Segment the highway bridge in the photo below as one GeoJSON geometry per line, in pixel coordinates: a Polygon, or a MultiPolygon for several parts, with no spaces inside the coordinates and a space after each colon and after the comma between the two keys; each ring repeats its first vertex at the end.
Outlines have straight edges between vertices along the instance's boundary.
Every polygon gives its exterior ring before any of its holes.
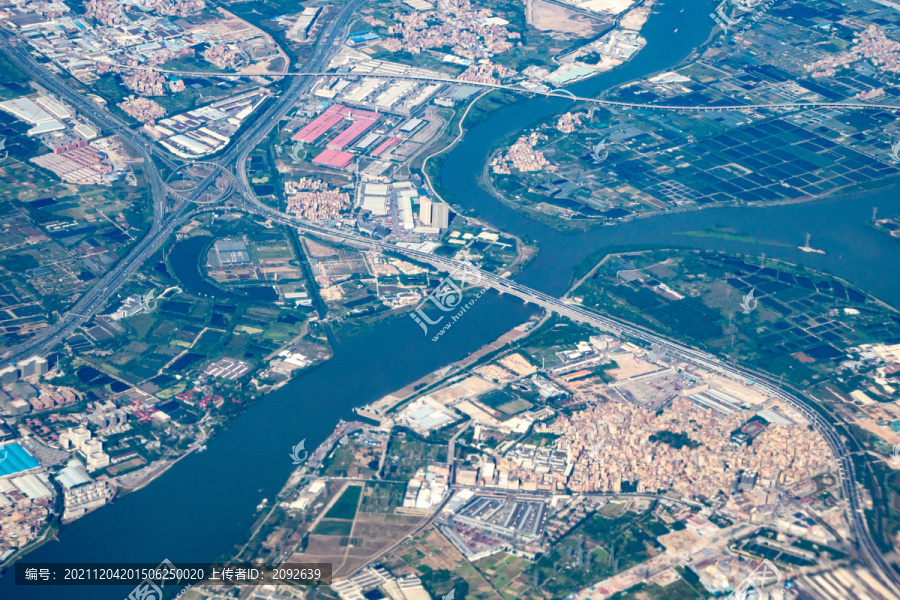
{"type": "MultiPolygon", "coordinates": [[[[617,102],[575,96],[565,91],[536,92],[512,86],[473,83],[447,78],[389,75],[325,73],[321,69],[330,52],[339,47],[354,11],[362,4],[362,0],[350,0],[322,33],[312,56],[302,72],[267,74],[274,77],[288,76],[298,78],[248,129],[232,140],[232,146],[216,161],[224,167],[235,167],[237,181],[223,195],[237,194],[245,199],[239,206],[247,212],[299,230],[338,240],[353,246],[373,248],[400,254],[449,272],[464,266],[458,262],[349,232],[309,223],[273,210],[258,202],[247,180],[245,165],[248,153],[292,107],[296,94],[321,77],[371,77],[472,85],[521,93],[540,94],[608,106],[654,110],[677,110],[702,112],[765,109],[847,108],[895,111],[900,107],[852,102],[799,103],[715,106],[668,106],[617,102]]],[[[14,362],[35,353],[48,351],[104,307],[124,283],[168,238],[175,228],[200,210],[184,200],[169,207],[153,157],[168,167],[175,166],[162,150],[150,144],[102,107],[95,105],[9,40],[9,33],[2,33],[2,50],[21,68],[41,84],[98,122],[107,130],[121,135],[136,154],[143,158],[154,206],[154,219],[149,231],[112,270],[74,304],[70,311],[32,340],[6,352],[4,358],[14,362]]],[[[851,524],[860,557],[900,598],[900,576],[884,559],[871,537],[860,502],[853,464],[847,448],[835,429],[800,392],[784,389],[766,377],[720,360],[702,351],[665,338],[647,330],[592,311],[574,303],[556,298],[491,273],[479,271],[483,285],[575,320],[664,349],[670,354],[736,380],[756,379],[757,388],[788,403],[805,416],[827,441],[839,462],[844,495],[849,499],[851,524]]],[[[192,198],[202,194],[214,178],[208,177],[192,192],[192,198]]],[[[177,74],[204,76],[235,77],[239,75],[171,71],[177,74]]]]}
{"type": "Polygon", "coordinates": [[[213,77],[231,79],[251,76],[317,78],[333,77],[346,78],[365,78],[418,81],[430,83],[458,84],[525,94],[559,98],[602,106],[648,110],[698,112],[725,112],[760,109],[783,110],[798,110],[816,108],[841,108],[896,111],[900,110],[900,105],[892,105],[858,102],[805,102],[717,105],[712,106],[651,104],[613,101],[589,97],[578,96],[564,89],[541,91],[511,85],[474,82],[452,78],[402,74],[323,72],[323,71],[283,72],[260,71],[251,75],[236,73],[213,73],[200,71],[168,70],[159,67],[123,65],[106,61],[96,61],[101,64],[114,64],[116,68],[139,70],[151,70],[163,73],[187,77],[213,77]]]}
{"type": "Polygon", "coordinates": [[[852,529],[855,535],[854,541],[861,556],[900,597],[900,576],[887,562],[871,538],[860,501],[854,466],[848,449],[832,424],[815,408],[814,401],[795,390],[786,390],[767,376],[723,361],[703,350],[679,343],[640,327],[599,313],[574,303],[556,298],[497,275],[445,257],[441,257],[348,232],[308,223],[261,205],[253,205],[248,211],[275,222],[306,232],[337,240],[352,245],[396,253],[429,264],[442,271],[451,272],[460,269],[478,272],[481,284],[576,321],[587,324],[617,336],[624,336],[664,350],[670,355],[704,368],[719,375],[742,383],[751,380],[756,382],[754,389],[785,402],[802,414],[823,437],[838,460],[844,496],[848,499],[852,529]]]}

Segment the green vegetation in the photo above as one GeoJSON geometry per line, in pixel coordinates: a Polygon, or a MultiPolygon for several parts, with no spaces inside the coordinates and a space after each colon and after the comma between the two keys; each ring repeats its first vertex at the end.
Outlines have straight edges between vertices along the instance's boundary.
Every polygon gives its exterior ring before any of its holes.
{"type": "MultiPolygon", "coordinates": [[[[892,317],[882,308],[858,291],[833,278],[788,264],[769,261],[765,265],[720,253],[666,250],[636,252],[612,256],[575,291],[586,305],[626,320],[690,342],[772,375],[801,388],[830,375],[832,359],[840,355],[843,348],[896,337],[889,331],[892,317]],[[758,304],[746,313],[742,307],[743,298],[751,289],[758,304]],[[628,281],[618,276],[623,270],[637,274],[628,281]],[[669,289],[682,297],[674,296],[665,289],[669,289]]],[[[592,256],[579,267],[576,277],[583,276],[598,264],[602,256],[592,256]]]]}
{"type": "Polygon", "coordinates": [[[532,574],[535,585],[556,597],[561,597],[572,593],[580,588],[623,571],[656,555],[662,549],[655,543],[655,538],[669,532],[668,528],[650,513],[639,514],[628,513],[611,519],[598,514],[589,517],[565,537],[549,552],[538,559],[533,568],[537,572],[532,574]]]}
{"type": "Polygon", "coordinates": [[[198,55],[193,56],[178,58],[170,60],[162,64],[159,68],[166,70],[179,71],[206,72],[213,73],[224,73],[226,71],[207,61],[198,55]]]}
{"type": "Polygon", "coordinates": [[[382,482],[366,482],[365,491],[362,503],[360,507],[360,512],[367,513],[392,513],[394,508],[402,506],[406,486],[402,483],[382,482]]]}
{"type": "Polygon", "coordinates": [[[335,448],[333,452],[326,458],[323,464],[323,474],[330,477],[360,477],[367,478],[375,475],[375,469],[367,466],[359,465],[355,464],[355,454],[359,447],[351,441],[335,448]]]}
{"type": "Polygon", "coordinates": [[[40,264],[35,257],[29,254],[12,254],[0,260],[0,266],[12,272],[19,273],[36,267],[40,264]]]}
{"type": "Polygon", "coordinates": [[[127,90],[119,82],[118,75],[114,74],[104,74],[92,83],[92,91],[102,97],[110,104],[116,104],[122,101],[129,95],[127,90]]]}
{"type": "Polygon", "coordinates": [[[522,398],[518,390],[514,391],[508,387],[503,390],[493,390],[479,397],[478,401],[494,409],[504,414],[500,418],[505,419],[533,407],[533,403],[522,398]]]}
{"type": "Polygon", "coordinates": [[[692,450],[703,445],[699,442],[691,440],[689,436],[685,433],[663,430],[649,436],[649,441],[654,442],[660,442],[668,445],[676,449],[687,447],[692,450]]]}
{"type": "Polygon", "coordinates": [[[461,599],[466,598],[469,591],[469,586],[467,581],[456,573],[445,569],[439,569],[428,572],[427,577],[423,579],[423,585],[430,594],[432,598],[440,598],[446,596],[451,590],[455,590],[455,598],[461,599]]]}
{"type": "Polygon", "coordinates": [[[325,514],[325,519],[339,519],[352,520],[356,517],[357,508],[363,488],[361,485],[352,485],[347,487],[338,499],[325,514]]]}
{"type": "Polygon", "coordinates": [[[712,228],[703,230],[691,231],[685,231],[675,232],[675,235],[680,235],[692,237],[711,238],[758,244],[761,242],[754,237],[741,234],[736,232],[721,228],[712,228]]]}
{"type": "Polygon", "coordinates": [[[627,590],[611,596],[609,600],[701,600],[709,596],[701,584],[699,588],[688,584],[684,579],[680,579],[665,587],[652,583],[642,583],[627,590]]]}
{"type": "Polygon", "coordinates": [[[431,444],[414,436],[411,432],[401,430],[392,436],[387,451],[384,478],[398,480],[407,480],[412,478],[418,468],[426,466],[435,462],[446,462],[447,445],[443,443],[431,444]]]}
{"type": "Polygon", "coordinates": [[[563,436],[559,434],[549,433],[534,433],[528,438],[528,443],[539,447],[552,446],[556,440],[563,436]]]}
{"type": "Polygon", "coordinates": [[[729,527],[734,524],[732,520],[724,516],[719,514],[709,516],[708,520],[716,525],[720,528],[724,528],[729,527]]]}
{"type": "Polygon", "coordinates": [[[577,324],[554,315],[545,322],[542,327],[537,330],[523,341],[520,348],[533,365],[549,368],[561,364],[561,360],[555,353],[565,349],[569,350],[577,343],[597,334],[597,330],[585,325],[577,324]]]}
{"type": "Polygon", "coordinates": [[[321,519],[312,532],[315,534],[333,536],[346,536],[350,535],[353,523],[352,521],[333,520],[321,519]]]}
{"type": "Polygon", "coordinates": [[[32,92],[27,86],[28,78],[26,74],[21,71],[11,62],[7,59],[5,55],[0,54],[0,100],[6,100],[15,98],[32,92]]]}

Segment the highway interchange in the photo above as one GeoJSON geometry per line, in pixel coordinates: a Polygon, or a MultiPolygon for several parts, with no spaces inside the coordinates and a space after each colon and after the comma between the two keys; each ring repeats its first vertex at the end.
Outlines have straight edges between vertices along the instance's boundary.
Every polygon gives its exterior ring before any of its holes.
{"type": "MultiPolygon", "coordinates": [[[[28,342],[8,350],[2,358],[10,362],[48,351],[91,319],[111,299],[130,276],[168,240],[173,231],[201,209],[187,200],[168,201],[164,181],[153,158],[170,170],[178,166],[161,148],[149,142],[116,117],[71,87],[22,48],[20,41],[4,31],[0,40],[0,49],[21,69],[50,91],[67,101],[102,127],[105,135],[118,134],[143,162],[144,175],[150,187],[153,204],[153,217],[151,227],[123,259],[86,293],[54,324],[28,342]]],[[[789,404],[805,416],[826,440],[840,463],[843,492],[849,503],[851,524],[860,557],[900,598],[900,575],[887,562],[871,537],[860,502],[858,486],[849,450],[834,427],[798,392],[791,393],[766,376],[720,360],[700,349],[689,347],[644,329],[540,292],[494,274],[478,270],[480,284],[577,321],[648,344],[726,377],[741,381],[754,380],[756,388],[789,404]]],[[[221,195],[242,198],[236,205],[249,214],[299,230],[341,241],[350,245],[400,254],[447,272],[469,267],[451,259],[401,247],[356,233],[321,226],[292,217],[264,205],[257,199],[250,186],[245,168],[248,155],[292,108],[296,99],[322,72],[322,67],[342,42],[354,11],[362,4],[362,0],[350,0],[322,31],[310,58],[282,95],[232,140],[232,145],[215,161],[224,169],[233,168],[237,177],[221,195]]],[[[711,107],[673,107],[645,106],[583,98],[556,92],[548,95],[601,104],[642,108],[681,110],[743,110],[751,108],[809,108],[812,104],[754,105],[711,107]]],[[[857,103],[821,103],[814,106],[847,106],[896,110],[897,107],[857,103]]],[[[200,182],[192,197],[199,196],[216,178],[212,175],[200,182]]],[[[526,90],[504,86],[489,86],[521,92],[526,90]]]]}

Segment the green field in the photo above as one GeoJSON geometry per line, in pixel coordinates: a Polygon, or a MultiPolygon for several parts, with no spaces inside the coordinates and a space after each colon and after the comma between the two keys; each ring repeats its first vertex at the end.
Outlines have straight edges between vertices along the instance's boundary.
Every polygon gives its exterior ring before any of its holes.
{"type": "Polygon", "coordinates": [[[611,597],[609,600],[699,600],[708,596],[704,588],[700,587],[703,592],[699,591],[690,585],[684,579],[679,580],[667,586],[663,587],[652,583],[646,584],[643,583],[611,597]]]}
{"type": "Polygon", "coordinates": [[[335,536],[347,536],[350,534],[352,527],[352,521],[336,520],[331,520],[323,519],[318,523],[313,531],[313,534],[335,536]]]}
{"type": "Polygon", "coordinates": [[[523,411],[530,409],[533,405],[529,402],[520,399],[508,402],[497,407],[497,410],[511,416],[523,411]]]}
{"type": "Polygon", "coordinates": [[[655,543],[655,538],[669,532],[668,528],[650,513],[636,514],[629,512],[617,518],[606,518],[598,514],[591,516],[564,538],[549,552],[540,557],[535,564],[536,574],[531,574],[541,588],[556,597],[566,596],[582,587],[630,568],[656,555],[662,549],[655,543]]]}
{"type": "Polygon", "coordinates": [[[411,479],[419,467],[423,467],[435,462],[446,462],[447,445],[443,444],[431,444],[418,440],[411,435],[402,431],[392,436],[388,447],[385,468],[385,479],[406,480],[411,479]]]}
{"type": "Polygon", "coordinates": [[[406,487],[403,483],[377,482],[371,482],[366,484],[365,492],[362,503],[360,507],[360,512],[367,513],[392,513],[394,508],[401,506],[405,495],[406,487]]]}
{"type": "Polygon", "coordinates": [[[328,511],[325,516],[326,519],[338,519],[353,520],[356,515],[357,508],[362,491],[362,486],[356,485],[347,487],[339,498],[328,511]]]}

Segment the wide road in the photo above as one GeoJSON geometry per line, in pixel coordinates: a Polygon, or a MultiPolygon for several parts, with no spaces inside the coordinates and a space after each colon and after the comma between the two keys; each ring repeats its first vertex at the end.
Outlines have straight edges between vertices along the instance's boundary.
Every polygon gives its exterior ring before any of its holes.
{"type": "Polygon", "coordinates": [[[22,48],[22,43],[6,30],[0,30],[0,48],[18,68],[29,75],[50,91],[74,106],[81,113],[88,116],[104,129],[104,135],[118,134],[143,157],[150,153],[170,169],[176,166],[167,152],[155,144],[149,143],[147,139],[132,129],[118,117],[90,99],[82,92],[73,89],[55,73],[36,60],[34,56],[22,48]]]}
{"type": "MultiPolygon", "coordinates": [[[[668,105],[625,102],[578,96],[565,89],[555,89],[544,91],[539,91],[511,85],[467,81],[454,78],[447,78],[399,74],[341,73],[310,70],[301,72],[261,72],[260,75],[272,77],[297,77],[306,80],[312,78],[339,77],[343,79],[354,78],[370,78],[392,80],[406,80],[433,83],[458,84],[497,90],[501,90],[523,94],[555,97],[602,106],[663,111],[710,112],[750,110],[755,109],[780,109],[843,108],[898,111],[900,106],[873,103],[855,102],[803,102],[729,105],[668,105]]],[[[123,68],[150,70],[181,76],[212,77],[231,79],[244,76],[240,74],[212,73],[200,71],[168,70],[157,67],[149,66],[116,65],[123,68]]]]}
{"type": "MultiPolygon", "coordinates": [[[[295,105],[297,100],[315,80],[311,78],[298,77],[265,113],[255,120],[253,127],[242,134],[221,159],[220,164],[227,165],[234,164],[236,175],[239,181],[239,187],[250,197],[254,197],[247,175],[246,162],[249,154],[287,114],[295,105]]],[[[307,64],[309,71],[318,71],[342,45],[352,16],[358,8],[364,4],[364,0],[350,0],[321,32],[314,51],[307,64]]]]}
{"type": "MultiPolygon", "coordinates": [[[[176,223],[183,217],[187,205],[177,204],[167,216],[167,200],[161,177],[151,156],[153,149],[159,150],[103,108],[90,101],[85,95],[71,89],[65,82],[39,62],[29,53],[22,50],[15,39],[10,40],[5,30],[0,37],[0,49],[19,68],[47,89],[73,105],[83,114],[87,115],[106,130],[106,134],[118,134],[129,147],[130,151],[143,159],[143,172],[150,189],[153,208],[153,216],[149,230],[130,250],[126,256],[122,259],[96,283],[55,323],[34,336],[28,341],[7,350],[3,355],[4,360],[17,361],[36,353],[45,353],[59,342],[75,332],[79,326],[87,322],[109,299],[144,261],[158,249],[176,223]]],[[[161,162],[167,165],[174,165],[168,157],[160,157],[161,162]]]]}
{"type": "MultiPolygon", "coordinates": [[[[159,249],[175,228],[192,214],[194,208],[190,202],[178,202],[166,215],[167,203],[163,181],[150,153],[172,170],[177,166],[166,152],[131,129],[117,117],[79,92],[73,89],[21,47],[19,40],[4,30],[0,35],[0,50],[21,70],[104,128],[107,135],[119,134],[129,146],[132,152],[143,159],[144,174],[151,189],[153,216],[150,230],[130,249],[128,253],[70,308],[58,321],[23,343],[6,350],[1,356],[5,361],[16,362],[35,354],[44,354],[90,320],[115,295],[128,278],[155,252],[159,249]]],[[[240,133],[227,153],[216,162],[221,165],[244,161],[247,155],[293,105],[304,83],[304,79],[297,79],[269,111],[256,120],[254,126],[240,133]]],[[[363,4],[363,0],[351,0],[322,32],[310,61],[304,67],[311,70],[319,69],[343,40],[344,30],[356,9],[363,4]]],[[[209,176],[192,191],[191,199],[199,197],[214,180],[209,176]]],[[[229,196],[232,190],[226,190],[223,198],[229,196]]],[[[244,173],[243,163],[237,172],[244,173]]]]}
{"type": "Polygon", "coordinates": [[[473,267],[469,264],[402,247],[358,234],[312,224],[274,210],[261,204],[254,203],[247,207],[248,212],[299,230],[338,240],[353,246],[371,248],[400,254],[450,273],[461,269],[480,277],[478,285],[488,286],[502,293],[511,295],[578,322],[585,323],[618,336],[626,336],[663,350],[672,355],[739,382],[756,381],[754,388],[785,402],[802,414],[825,439],[839,463],[843,492],[849,503],[851,527],[860,556],[873,572],[900,597],[900,575],[887,563],[871,536],[860,501],[854,466],[848,449],[832,424],[822,415],[813,402],[794,390],[786,390],[766,375],[724,362],[703,350],[685,345],[624,321],[598,313],[579,305],[550,296],[494,274],[473,267]]]}
{"type": "MultiPolygon", "coordinates": [[[[217,162],[224,166],[235,161],[239,190],[249,202],[243,206],[248,212],[303,231],[338,239],[349,244],[394,252],[450,272],[463,268],[480,275],[482,284],[559,314],[613,333],[645,342],[719,374],[740,381],[755,379],[758,388],[788,403],[805,416],[824,437],[839,461],[844,492],[850,504],[852,528],[861,557],[876,574],[900,596],[900,576],[887,564],[871,537],[860,502],[853,464],[847,448],[833,426],[800,393],[789,393],[767,378],[734,365],[727,364],[696,348],[689,347],[644,329],[525,287],[515,282],[455,261],[347,232],[308,223],[266,207],[257,200],[248,183],[244,164],[247,155],[289,111],[298,93],[316,77],[326,76],[321,69],[329,54],[339,46],[353,12],[362,4],[362,0],[351,0],[327,26],[303,72],[287,74],[299,77],[278,100],[245,131],[235,138],[232,146],[217,162]]],[[[103,126],[121,135],[144,161],[147,178],[153,194],[154,219],[149,232],[135,245],[124,259],[83,296],[61,320],[26,343],[6,352],[6,358],[16,361],[33,353],[46,351],[91,318],[117,291],[132,273],[161,246],[175,226],[191,214],[188,203],[179,203],[165,216],[166,205],[161,179],[150,154],[162,151],[149,144],[115,117],[69,88],[62,80],[9,40],[4,32],[2,49],[17,65],[43,85],[90,116],[103,126]]],[[[545,94],[605,105],[658,110],[688,110],[711,111],[780,108],[841,107],[896,110],[900,107],[860,103],[793,103],[774,105],[743,105],[710,107],[642,105],[576,97],[566,92],[552,91],[545,94]]],[[[447,83],[466,83],[454,79],[399,77],[447,83]]],[[[519,92],[533,93],[519,87],[480,85],[519,92]]],[[[205,181],[193,194],[199,195],[211,181],[205,181]]],[[[173,165],[168,156],[157,155],[164,164],[173,165]]],[[[273,73],[277,78],[286,74],[273,73]]]]}

